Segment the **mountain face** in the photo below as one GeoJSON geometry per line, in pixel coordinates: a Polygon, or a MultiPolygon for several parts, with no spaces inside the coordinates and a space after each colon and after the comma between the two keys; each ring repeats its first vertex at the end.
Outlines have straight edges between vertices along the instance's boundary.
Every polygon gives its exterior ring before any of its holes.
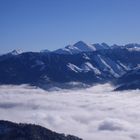
{"type": "Polygon", "coordinates": [[[55,132],[52,132],[52,131],[45,128],[37,125],[27,124],[18,124],[7,121],[0,121],[0,140],[83,140],[79,138],[74,136],[69,135],[65,136],[64,134],[59,134],[55,132]]]}
{"type": "Polygon", "coordinates": [[[125,74],[129,71],[139,66],[140,62],[140,50],[139,52],[140,45],[136,44],[129,44],[124,46],[120,46],[116,45],[110,46],[104,43],[98,44],[89,45],[81,41],[80,41],[72,45],[66,46],[65,48],[56,50],[52,52],[48,51],[34,52],[27,52],[14,55],[10,53],[0,56],[0,84],[26,84],[42,85],[46,85],[52,83],[60,83],[73,82],[73,81],[91,84],[96,83],[102,83],[111,81],[115,80],[125,74]]]}
{"type": "Polygon", "coordinates": [[[118,79],[116,84],[119,86],[114,90],[121,90],[136,89],[140,89],[140,67],[139,67],[137,68],[136,68],[132,70],[129,71],[125,74],[119,78],[118,79]]]}

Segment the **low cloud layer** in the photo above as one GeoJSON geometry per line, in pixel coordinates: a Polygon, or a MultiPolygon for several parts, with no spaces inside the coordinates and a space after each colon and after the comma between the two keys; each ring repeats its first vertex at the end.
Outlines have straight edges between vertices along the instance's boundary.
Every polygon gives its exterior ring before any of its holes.
{"type": "Polygon", "coordinates": [[[98,85],[87,89],[77,90],[67,90],[53,91],[49,92],[39,89],[25,85],[19,86],[0,86],[0,119],[6,120],[10,120],[16,122],[22,122],[39,124],[57,132],[76,135],[86,140],[101,140],[105,139],[110,140],[140,140],[140,111],[140,90],[121,92],[112,92],[112,87],[108,84],[104,85],[98,85]]]}

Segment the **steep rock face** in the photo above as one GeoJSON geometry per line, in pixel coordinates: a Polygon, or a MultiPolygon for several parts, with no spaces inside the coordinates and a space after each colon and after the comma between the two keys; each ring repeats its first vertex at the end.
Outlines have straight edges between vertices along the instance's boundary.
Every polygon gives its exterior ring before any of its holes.
{"type": "Polygon", "coordinates": [[[83,140],[79,138],[74,136],[69,135],[65,136],[64,134],[59,134],[57,133],[40,126],[36,125],[28,124],[18,124],[7,121],[0,121],[0,140],[83,140]]]}

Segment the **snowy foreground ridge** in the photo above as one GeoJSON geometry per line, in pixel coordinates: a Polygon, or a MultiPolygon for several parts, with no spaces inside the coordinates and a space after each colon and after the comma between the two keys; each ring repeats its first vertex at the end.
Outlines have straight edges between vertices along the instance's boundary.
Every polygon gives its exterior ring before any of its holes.
{"type": "Polygon", "coordinates": [[[38,88],[31,87],[26,85],[16,86],[0,86],[0,120],[7,120],[17,122],[38,124],[50,129],[59,133],[71,134],[77,136],[86,140],[104,140],[102,139],[111,140],[140,140],[140,111],[140,99],[139,90],[126,91],[120,92],[112,92],[112,87],[108,84],[103,85],[98,85],[90,88],[79,90],[65,90],[53,91],[49,92],[38,88]]]}

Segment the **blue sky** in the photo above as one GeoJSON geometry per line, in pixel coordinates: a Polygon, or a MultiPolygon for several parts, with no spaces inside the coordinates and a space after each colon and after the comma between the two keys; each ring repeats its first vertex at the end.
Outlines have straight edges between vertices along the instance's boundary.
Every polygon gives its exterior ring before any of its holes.
{"type": "Polygon", "coordinates": [[[72,44],[80,40],[82,40],[88,43],[100,43],[105,42],[109,44],[126,44],[131,42],[136,43],[140,43],[140,0],[0,0],[0,53],[11,51],[11,50],[20,48],[26,51],[37,51],[45,49],[53,50],[59,48],[66,46],[68,44],[72,44]]]}

